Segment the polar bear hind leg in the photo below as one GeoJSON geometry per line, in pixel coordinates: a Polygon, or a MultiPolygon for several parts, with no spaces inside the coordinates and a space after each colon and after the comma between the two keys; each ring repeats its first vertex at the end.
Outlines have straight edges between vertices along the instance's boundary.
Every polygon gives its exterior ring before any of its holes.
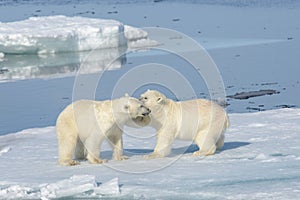
{"type": "Polygon", "coordinates": [[[124,160],[128,159],[128,157],[123,155],[123,146],[122,135],[122,131],[120,128],[119,130],[115,130],[113,134],[109,135],[108,138],[110,144],[113,149],[113,159],[116,160],[124,160]]]}
{"type": "Polygon", "coordinates": [[[196,136],[195,141],[195,142],[198,146],[200,150],[197,151],[192,154],[195,156],[204,156],[213,155],[215,152],[217,148],[214,139],[209,136],[209,134],[207,134],[207,129],[202,129],[204,130],[200,130],[196,136]]]}

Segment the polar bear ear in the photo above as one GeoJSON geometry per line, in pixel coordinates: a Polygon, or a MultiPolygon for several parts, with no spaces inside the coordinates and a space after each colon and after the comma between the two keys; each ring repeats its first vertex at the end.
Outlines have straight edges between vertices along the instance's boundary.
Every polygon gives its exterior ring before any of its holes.
{"type": "Polygon", "coordinates": [[[162,104],[166,101],[164,101],[165,99],[161,97],[160,97],[157,98],[157,103],[162,104]]]}
{"type": "Polygon", "coordinates": [[[129,97],[129,94],[127,93],[124,94],[125,97],[129,97]]]}

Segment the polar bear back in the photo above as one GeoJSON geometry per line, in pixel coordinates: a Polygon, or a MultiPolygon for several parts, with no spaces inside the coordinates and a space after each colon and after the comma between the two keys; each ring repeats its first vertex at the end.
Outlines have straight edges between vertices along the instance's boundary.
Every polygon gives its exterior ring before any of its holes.
{"type": "Polygon", "coordinates": [[[105,124],[109,125],[112,123],[107,120],[112,120],[112,112],[109,111],[111,102],[109,101],[99,101],[85,100],[81,100],[73,103],[66,107],[66,109],[62,112],[57,121],[59,121],[69,127],[73,127],[82,139],[87,138],[92,132],[97,131],[101,132],[106,129],[105,124]],[[103,122],[100,127],[98,121],[103,122]],[[101,131],[100,129],[101,126],[101,131]]]}
{"type": "Polygon", "coordinates": [[[222,107],[215,103],[211,101],[203,99],[197,99],[195,100],[184,101],[178,102],[174,102],[174,116],[178,116],[176,120],[179,125],[177,134],[176,138],[180,139],[189,140],[194,138],[197,133],[198,129],[205,129],[209,130],[211,128],[215,128],[216,124],[223,126],[227,118],[226,113],[222,107]]]}

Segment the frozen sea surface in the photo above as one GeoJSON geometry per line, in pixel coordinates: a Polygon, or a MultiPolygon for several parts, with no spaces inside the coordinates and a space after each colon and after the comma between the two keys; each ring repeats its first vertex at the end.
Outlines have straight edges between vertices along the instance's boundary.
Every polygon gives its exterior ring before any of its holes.
{"type": "MultiPolygon", "coordinates": [[[[225,147],[214,155],[207,157],[194,157],[191,152],[198,150],[196,146],[187,141],[175,141],[171,155],[161,159],[146,160],[141,156],[151,152],[155,144],[155,138],[153,129],[149,128],[138,129],[126,128],[124,132],[124,145],[125,153],[130,159],[123,161],[110,161],[103,165],[94,165],[83,161],[80,166],[62,167],[57,164],[57,141],[54,127],[36,128],[30,129],[0,137],[0,169],[1,173],[0,188],[0,199],[20,199],[57,198],[61,197],[74,198],[154,199],[283,199],[289,199],[296,200],[300,198],[300,149],[299,145],[300,137],[300,109],[280,109],[256,113],[230,114],[231,126],[226,133],[225,147]]],[[[105,143],[102,147],[102,158],[111,159],[111,148],[105,143]]]]}

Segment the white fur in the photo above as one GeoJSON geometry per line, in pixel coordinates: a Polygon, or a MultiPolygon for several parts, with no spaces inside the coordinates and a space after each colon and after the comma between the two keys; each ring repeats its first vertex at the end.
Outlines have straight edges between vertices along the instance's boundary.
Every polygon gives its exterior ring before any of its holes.
{"type": "Polygon", "coordinates": [[[174,139],[191,140],[197,144],[200,150],[195,152],[194,155],[211,155],[215,153],[216,149],[220,149],[223,145],[225,136],[224,135],[225,130],[229,127],[229,120],[227,115],[223,108],[217,104],[211,101],[203,99],[198,99],[186,101],[175,102],[167,98],[162,94],[157,91],[149,90],[142,95],[140,100],[144,102],[145,106],[151,110],[151,114],[147,117],[144,118],[143,124],[141,120],[135,122],[140,125],[148,125],[149,125],[157,129],[157,143],[153,153],[145,157],[150,158],[154,158],[167,156],[170,153],[172,144],[174,139]],[[151,120],[148,119],[150,115],[151,120]]]}
{"type": "Polygon", "coordinates": [[[127,96],[119,99],[103,101],[80,100],[69,105],[62,111],[58,117],[56,125],[56,129],[58,141],[59,153],[59,165],[75,165],[80,163],[77,161],[73,160],[73,155],[75,151],[75,159],[86,159],[91,163],[101,163],[105,161],[100,159],[100,147],[103,140],[107,138],[113,148],[113,160],[122,160],[127,158],[123,156],[122,132],[123,126],[134,118],[140,117],[149,114],[150,110],[143,106],[141,102],[136,99],[127,96]]]}

